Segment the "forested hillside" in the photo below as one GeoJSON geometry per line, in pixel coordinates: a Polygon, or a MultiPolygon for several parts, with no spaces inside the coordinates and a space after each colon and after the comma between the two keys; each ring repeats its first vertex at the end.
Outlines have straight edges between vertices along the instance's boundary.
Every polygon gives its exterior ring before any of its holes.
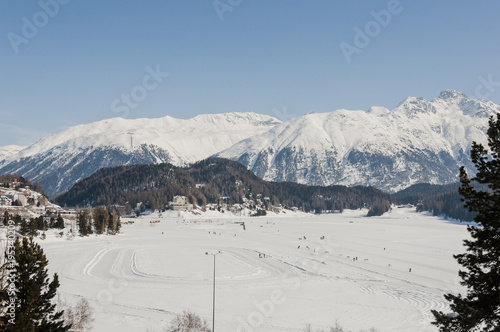
{"type": "Polygon", "coordinates": [[[446,217],[468,221],[472,221],[475,214],[467,210],[464,206],[458,191],[460,184],[458,183],[454,183],[446,185],[418,184],[412,186],[399,192],[394,195],[400,203],[412,204],[416,206],[418,212],[427,211],[432,212],[434,216],[442,215],[446,217]]]}
{"type": "Polygon", "coordinates": [[[388,210],[393,200],[392,196],[370,187],[360,187],[330,186],[326,187],[302,185],[294,183],[278,183],[263,181],[237,162],[213,157],[183,168],[167,164],[122,166],[101,169],[91,176],[76,183],[72,189],[56,198],[58,204],[72,206],[95,206],[116,204],[134,206],[141,201],[152,209],[164,208],[175,195],[183,195],[188,197],[190,202],[203,206],[208,203],[226,203],[230,205],[240,203],[247,199],[259,197],[268,198],[269,205],[276,206],[280,204],[287,208],[296,207],[306,212],[313,211],[355,209],[364,207],[371,208],[371,214],[379,214],[388,210]]]}

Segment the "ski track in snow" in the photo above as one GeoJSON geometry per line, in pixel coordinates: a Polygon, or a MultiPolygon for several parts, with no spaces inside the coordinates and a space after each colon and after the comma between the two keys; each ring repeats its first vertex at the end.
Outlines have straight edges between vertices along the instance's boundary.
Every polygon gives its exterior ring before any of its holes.
{"type": "Polygon", "coordinates": [[[50,263],[49,268],[60,275],[61,295],[70,301],[82,296],[89,299],[96,312],[95,331],[117,330],[124,331],[162,330],[175,315],[188,308],[211,322],[213,257],[204,252],[223,251],[217,258],[217,325],[221,331],[237,331],[253,312],[260,313],[255,303],[264,303],[274,290],[281,290],[286,301],[276,304],[272,314],[264,318],[252,331],[297,331],[309,322],[316,328],[333,325],[337,319],[349,331],[359,331],[373,326],[381,331],[433,331],[431,310],[449,311],[442,294],[462,289],[452,282],[458,269],[451,255],[460,249],[461,239],[467,235],[465,228],[433,218],[399,210],[393,218],[360,218],[352,214],[322,216],[311,218],[248,218],[246,232],[229,219],[216,222],[180,222],[176,219],[163,219],[159,225],[150,226],[148,217],[142,217],[133,225],[123,225],[123,234],[115,237],[106,236],[78,238],[70,242],[55,238],[42,241],[50,263]],[[447,232],[446,241],[439,245],[431,240],[419,244],[414,239],[426,239],[430,234],[441,235],[447,232]],[[325,233],[331,240],[326,244],[318,238],[325,233]],[[421,258],[432,253],[438,263],[421,258]],[[396,241],[389,242],[387,238],[396,237],[399,231],[403,235],[396,241]],[[308,234],[308,240],[297,240],[303,234],[308,234]],[[415,272],[409,273],[406,266],[411,265],[415,272]],[[356,225],[348,224],[355,218],[356,225]],[[258,258],[265,252],[267,258],[258,258]],[[388,250],[380,249],[387,244],[388,250]]]}

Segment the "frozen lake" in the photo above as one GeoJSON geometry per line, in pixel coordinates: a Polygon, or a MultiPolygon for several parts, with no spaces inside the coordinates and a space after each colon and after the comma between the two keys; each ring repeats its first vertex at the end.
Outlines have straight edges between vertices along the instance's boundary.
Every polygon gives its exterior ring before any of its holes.
{"type": "Polygon", "coordinates": [[[186,213],[180,219],[176,213],[146,216],[136,219],[134,225],[122,225],[122,235],[76,238],[71,241],[57,238],[49,231],[47,240],[41,242],[48,258],[50,271],[60,274],[60,296],[73,304],[81,296],[89,300],[95,311],[94,331],[162,331],[176,314],[188,309],[206,319],[211,326],[212,310],[213,257],[204,253],[223,252],[216,257],[216,331],[298,331],[309,322],[315,328],[325,328],[337,322],[347,330],[356,332],[374,327],[380,331],[438,331],[430,323],[432,319],[431,309],[449,311],[443,293],[463,291],[457,275],[459,266],[451,255],[464,251],[462,240],[469,236],[465,226],[414,212],[407,208],[393,208],[392,212],[380,217],[365,218],[366,211],[346,211],[342,214],[314,215],[291,213],[256,218],[209,214],[196,216],[186,213]],[[245,230],[238,222],[245,222],[245,230]],[[160,218],[160,223],[149,223],[160,218]]]}

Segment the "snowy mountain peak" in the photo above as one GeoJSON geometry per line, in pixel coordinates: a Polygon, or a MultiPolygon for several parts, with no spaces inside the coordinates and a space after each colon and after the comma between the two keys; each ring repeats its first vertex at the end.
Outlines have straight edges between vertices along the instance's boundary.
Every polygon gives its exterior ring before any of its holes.
{"type": "Polygon", "coordinates": [[[281,123],[281,121],[273,117],[266,115],[259,114],[252,112],[234,112],[230,113],[208,114],[198,115],[191,119],[184,121],[191,121],[195,122],[208,124],[216,126],[229,125],[239,127],[251,125],[254,126],[273,126],[281,123]]]}
{"type": "Polygon", "coordinates": [[[460,100],[465,99],[469,99],[467,95],[464,93],[460,91],[454,90],[446,90],[442,91],[437,99],[442,99],[447,100],[452,99],[460,101],[460,100]]]}
{"type": "Polygon", "coordinates": [[[432,101],[433,104],[444,112],[450,114],[458,112],[464,115],[479,118],[488,118],[500,111],[500,107],[490,101],[477,99],[472,99],[462,92],[454,90],[446,90],[441,92],[440,96],[432,101]]]}
{"type": "Polygon", "coordinates": [[[425,115],[432,116],[435,114],[441,117],[457,116],[461,115],[470,116],[478,118],[488,118],[500,111],[500,107],[490,101],[469,98],[465,93],[455,90],[443,90],[437,98],[429,101],[421,97],[409,97],[402,101],[392,112],[399,114],[403,114],[410,118],[420,117],[425,115]]]}
{"type": "Polygon", "coordinates": [[[421,97],[408,97],[400,103],[393,111],[397,113],[402,113],[409,117],[413,117],[420,113],[435,114],[437,111],[433,104],[425,99],[421,97]]]}
{"type": "Polygon", "coordinates": [[[390,113],[390,112],[387,108],[383,107],[375,106],[373,106],[369,108],[368,113],[379,116],[384,116],[390,113]]]}

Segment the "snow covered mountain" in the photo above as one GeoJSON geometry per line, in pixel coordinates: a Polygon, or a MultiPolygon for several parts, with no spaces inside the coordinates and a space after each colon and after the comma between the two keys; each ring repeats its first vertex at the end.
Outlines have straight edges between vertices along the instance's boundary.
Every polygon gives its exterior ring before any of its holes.
{"type": "Polygon", "coordinates": [[[0,149],[0,162],[5,159],[19,152],[20,151],[25,148],[24,146],[12,145],[9,145],[5,146],[1,146],[0,149]]]}
{"type": "Polygon", "coordinates": [[[373,107],[366,111],[337,110],[329,113],[311,113],[282,123],[273,117],[251,113],[235,113],[202,115],[186,120],[176,119],[169,116],[157,119],[142,119],[130,120],[115,118],[69,128],[61,133],[47,137],[24,149],[13,147],[0,148],[0,173],[19,173],[33,181],[39,181],[49,196],[53,197],[70,188],[75,182],[92,174],[100,168],[127,164],[168,162],[180,166],[213,156],[237,160],[265,180],[297,182],[312,185],[370,185],[386,191],[393,192],[421,182],[439,184],[456,182],[459,166],[464,165],[473,173],[469,155],[471,141],[486,143],[486,130],[489,116],[500,112],[500,106],[488,101],[471,99],[461,92],[447,89],[431,102],[421,98],[409,97],[392,110],[381,107],[373,107]]]}
{"type": "Polygon", "coordinates": [[[469,99],[464,93],[447,89],[431,102],[421,98],[409,97],[392,110],[381,107],[373,107],[366,111],[337,110],[329,113],[311,113],[278,125],[265,133],[248,138],[221,152],[217,156],[239,161],[264,180],[297,182],[312,185],[342,184],[347,185],[370,185],[386,191],[394,192],[420,182],[439,184],[456,182],[459,166],[464,164],[470,172],[474,172],[469,156],[471,141],[486,143],[485,133],[489,116],[500,112],[500,107],[490,101],[469,99]]]}
{"type": "Polygon", "coordinates": [[[61,133],[47,137],[16,153],[6,153],[3,162],[0,154],[0,173],[19,173],[33,181],[40,182],[49,196],[53,197],[70,188],[75,182],[92,174],[100,168],[127,164],[168,162],[179,166],[206,158],[231,146],[236,143],[253,135],[263,133],[281,122],[270,116],[251,113],[228,113],[220,114],[200,115],[188,120],[177,119],[168,116],[157,119],[129,119],[115,118],[69,128],[61,133]]]}

